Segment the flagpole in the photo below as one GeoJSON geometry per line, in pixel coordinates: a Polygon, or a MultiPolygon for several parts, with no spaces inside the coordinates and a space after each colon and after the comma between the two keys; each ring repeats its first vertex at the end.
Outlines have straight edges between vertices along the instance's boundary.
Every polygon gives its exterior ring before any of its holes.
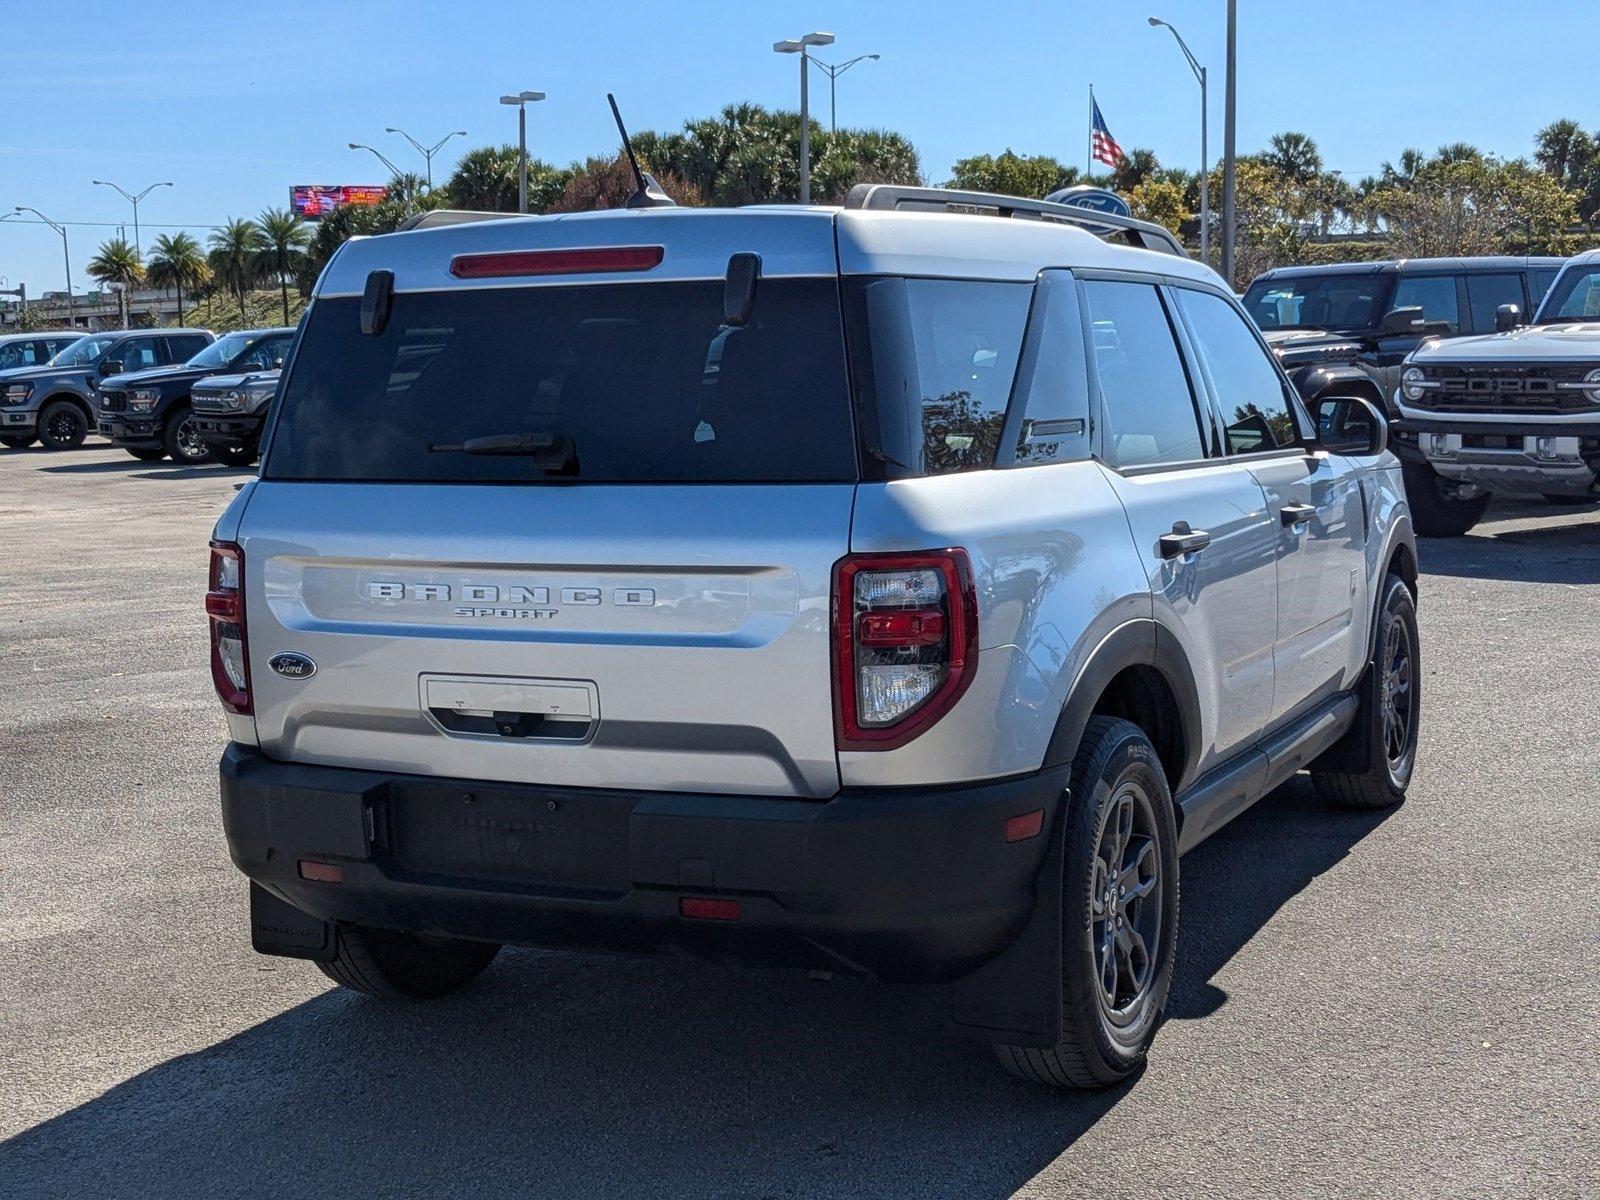
{"type": "Polygon", "coordinates": [[[1090,130],[1086,160],[1086,178],[1092,179],[1093,147],[1093,122],[1094,100],[1093,86],[1091,82],[1089,86],[1089,98],[1091,102],[1090,125],[1090,130]]]}

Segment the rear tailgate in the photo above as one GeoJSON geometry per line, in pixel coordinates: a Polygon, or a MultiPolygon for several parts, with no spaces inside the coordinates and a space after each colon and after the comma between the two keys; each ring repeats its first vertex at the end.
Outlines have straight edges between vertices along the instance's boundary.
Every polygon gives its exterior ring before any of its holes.
{"type": "Polygon", "coordinates": [[[684,789],[823,796],[837,789],[828,646],[829,571],[846,546],[853,489],[849,484],[736,488],[705,486],[531,488],[528,495],[496,487],[264,483],[257,485],[245,519],[247,614],[257,734],[273,758],[459,778],[617,788],[684,789]],[[305,655],[317,665],[311,677],[284,678],[269,663],[285,651],[305,655]],[[507,713],[546,717],[517,723],[512,736],[499,732],[507,713]],[[503,720],[490,729],[479,714],[497,712],[503,720]]]}

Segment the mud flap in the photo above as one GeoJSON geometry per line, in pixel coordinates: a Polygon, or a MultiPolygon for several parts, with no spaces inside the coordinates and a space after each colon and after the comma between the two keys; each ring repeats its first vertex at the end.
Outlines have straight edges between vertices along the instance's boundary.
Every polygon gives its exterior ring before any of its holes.
{"type": "Polygon", "coordinates": [[[950,1029],[958,1036],[1048,1050],[1058,1045],[1062,1038],[1063,974],[1063,877],[1064,825],[1071,806],[1071,793],[1064,793],[1056,809],[1049,850],[1039,871],[1034,912],[1014,942],[997,957],[950,985],[950,1029]]]}
{"type": "Polygon", "coordinates": [[[252,946],[260,954],[307,959],[326,962],[331,961],[335,953],[335,928],[333,924],[307,914],[275,896],[252,881],[249,885],[252,946]]]}

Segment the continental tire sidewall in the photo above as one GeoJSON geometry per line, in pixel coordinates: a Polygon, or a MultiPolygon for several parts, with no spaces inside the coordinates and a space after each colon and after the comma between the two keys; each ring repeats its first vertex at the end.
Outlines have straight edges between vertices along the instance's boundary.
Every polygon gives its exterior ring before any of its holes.
{"type": "Polygon", "coordinates": [[[1117,720],[1111,738],[1075,766],[1073,813],[1066,846],[1064,904],[1064,1022],[1078,1027],[1079,1045],[1096,1050],[1108,1082],[1132,1072],[1140,1064],[1159,1025],[1171,984],[1178,928],[1178,864],[1175,819],[1168,785],[1153,746],[1135,725],[1117,720]],[[1157,823],[1157,848],[1163,880],[1161,922],[1155,974],[1146,1004],[1135,1021],[1122,1028],[1115,1027],[1102,1009],[1097,975],[1092,899],[1095,856],[1113,794],[1127,777],[1135,780],[1149,794],[1157,823]]]}
{"type": "Polygon", "coordinates": [[[1382,774],[1396,797],[1402,796],[1415,772],[1422,714],[1420,640],[1414,601],[1405,583],[1393,575],[1386,579],[1386,588],[1371,669],[1374,675],[1373,704],[1368,719],[1372,722],[1373,764],[1375,771],[1382,774]],[[1381,659],[1392,629],[1399,622],[1409,643],[1409,653],[1412,670],[1408,701],[1410,705],[1410,748],[1398,777],[1388,759],[1381,703],[1382,669],[1381,659]]]}

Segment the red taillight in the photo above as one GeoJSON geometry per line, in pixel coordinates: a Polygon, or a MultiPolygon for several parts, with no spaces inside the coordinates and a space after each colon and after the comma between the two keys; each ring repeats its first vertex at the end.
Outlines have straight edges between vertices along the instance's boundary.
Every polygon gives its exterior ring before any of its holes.
{"type": "Polygon", "coordinates": [[[833,599],[833,630],[836,742],[840,749],[877,750],[896,748],[919,735],[949,711],[970,684],[978,661],[978,625],[976,591],[967,554],[959,548],[924,552],[850,555],[835,565],[833,599]]]}
{"type": "Polygon", "coordinates": [[[685,918],[711,920],[736,921],[741,918],[741,906],[738,900],[695,897],[681,897],[679,907],[681,916],[685,918]]]}
{"type": "Polygon", "coordinates": [[[1009,844],[1033,838],[1042,831],[1045,813],[1043,809],[1033,811],[1008,818],[1004,825],[1004,840],[1009,844]]]}
{"type": "Polygon", "coordinates": [[[334,884],[342,883],[342,866],[310,860],[298,860],[298,873],[304,880],[334,884]]]}
{"type": "Polygon", "coordinates": [[[225,710],[240,714],[252,714],[245,616],[244,581],[244,557],[242,549],[233,542],[213,541],[210,545],[211,552],[208,590],[204,599],[210,632],[210,658],[214,685],[225,710]]]}
{"type": "Polygon", "coordinates": [[[495,252],[459,255],[451,260],[450,271],[455,277],[467,279],[519,276],[652,270],[664,260],[663,246],[629,246],[495,252]]]}

